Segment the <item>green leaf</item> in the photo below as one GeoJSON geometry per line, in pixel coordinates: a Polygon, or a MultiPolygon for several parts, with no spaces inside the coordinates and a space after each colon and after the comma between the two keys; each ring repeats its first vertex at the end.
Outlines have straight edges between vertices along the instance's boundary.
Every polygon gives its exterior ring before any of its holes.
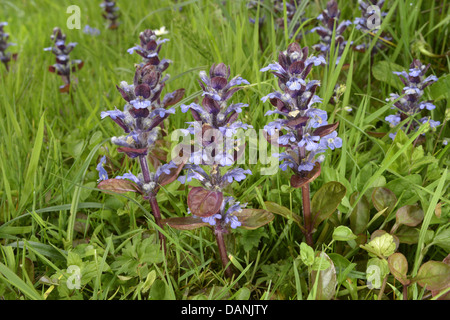
{"type": "Polygon", "coordinates": [[[315,259],[314,252],[313,248],[312,248],[308,245],[306,243],[302,242],[300,245],[300,257],[303,263],[308,266],[312,266],[314,262],[315,259]]]}
{"type": "Polygon", "coordinates": [[[280,215],[290,220],[294,220],[297,224],[301,224],[302,220],[301,216],[297,215],[287,208],[274,202],[273,202],[268,201],[264,202],[266,209],[271,212],[271,213],[280,215]]]}
{"type": "Polygon", "coordinates": [[[373,76],[378,80],[386,83],[395,88],[400,90],[403,88],[403,84],[400,79],[397,75],[393,74],[394,71],[398,72],[404,70],[404,67],[401,66],[389,61],[379,61],[373,65],[372,72],[373,76]]]}
{"type": "Polygon", "coordinates": [[[429,87],[429,93],[431,97],[432,100],[438,101],[442,99],[450,99],[450,74],[446,74],[446,75],[440,77],[438,81],[429,87]]]}
{"type": "Polygon", "coordinates": [[[389,208],[385,211],[385,215],[388,216],[389,214],[394,208],[397,202],[397,199],[395,195],[392,191],[387,188],[383,187],[374,188],[374,189],[372,193],[372,201],[375,208],[379,211],[384,210],[382,209],[389,208]]]}
{"type": "Polygon", "coordinates": [[[417,281],[420,286],[425,287],[429,290],[440,290],[446,287],[450,286],[450,265],[443,262],[437,261],[428,261],[421,266],[414,280],[417,281]]]}
{"type": "Polygon", "coordinates": [[[411,174],[413,175],[408,175],[402,178],[400,178],[390,181],[386,186],[389,190],[393,191],[397,198],[402,197],[401,205],[412,204],[416,203],[418,199],[419,199],[415,190],[416,189],[411,186],[416,185],[422,185],[422,177],[418,174],[411,174]]]}
{"type": "Polygon", "coordinates": [[[447,252],[450,252],[450,227],[446,227],[448,228],[442,228],[437,231],[436,230],[436,234],[433,240],[433,244],[434,244],[442,248],[447,252]]]}
{"type": "Polygon", "coordinates": [[[392,235],[387,233],[382,234],[384,235],[378,236],[371,240],[368,244],[359,246],[368,251],[370,256],[375,257],[383,258],[388,257],[394,253],[396,248],[396,243],[395,245],[394,239],[392,235]]]}
{"type": "Polygon", "coordinates": [[[350,197],[350,203],[354,208],[350,216],[350,226],[354,233],[359,234],[365,231],[369,222],[370,216],[370,206],[369,202],[365,196],[362,196],[355,207],[354,203],[359,196],[359,192],[354,192],[350,197]]]}
{"type": "Polygon", "coordinates": [[[378,289],[381,287],[382,281],[385,277],[390,271],[388,266],[388,262],[385,259],[375,258],[368,259],[366,272],[367,282],[368,287],[371,289],[373,288],[378,289]]]}
{"type": "Polygon", "coordinates": [[[314,195],[311,202],[311,206],[312,216],[316,227],[324,220],[328,218],[336,209],[341,202],[346,193],[346,187],[340,183],[335,181],[331,181],[323,185],[314,195]]]}
{"type": "Polygon", "coordinates": [[[271,212],[261,209],[244,209],[240,212],[235,212],[234,214],[242,224],[241,227],[251,230],[261,227],[267,224],[273,220],[274,216],[271,212]]]}
{"type": "Polygon", "coordinates": [[[410,284],[407,278],[408,267],[408,263],[406,257],[401,253],[395,253],[388,257],[388,264],[390,271],[398,281],[399,281],[404,285],[410,284]]]}
{"type": "Polygon", "coordinates": [[[352,231],[350,228],[341,225],[336,228],[335,229],[332,236],[333,240],[338,241],[347,241],[356,239],[357,237],[352,231]]]}
{"type": "Polygon", "coordinates": [[[328,255],[321,251],[319,258],[322,259],[322,265],[324,261],[328,267],[319,271],[313,270],[311,274],[312,284],[315,289],[315,300],[329,300],[334,298],[336,290],[337,283],[336,270],[333,262],[328,255]]]}

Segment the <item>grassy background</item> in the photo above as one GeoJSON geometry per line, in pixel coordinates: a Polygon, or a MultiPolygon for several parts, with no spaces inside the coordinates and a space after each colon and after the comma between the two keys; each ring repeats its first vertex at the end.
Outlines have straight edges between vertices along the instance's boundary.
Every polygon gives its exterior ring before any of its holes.
{"type": "MultiPolygon", "coordinates": [[[[234,101],[247,103],[251,106],[242,114],[243,120],[260,130],[270,119],[263,114],[272,107],[259,100],[277,87],[272,75],[258,71],[276,58],[292,40],[286,32],[277,28],[275,21],[281,14],[273,12],[267,0],[259,11],[247,10],[246,1],[183,1],[153,0],[119,1],[121,26],[116,30],[108,30],[101,14],[100,1],[1,0],[0,21],[7,21],[10,41],[19,44],[7,50],[19,53],[8,74],[2,67],[0,79],[0,169],[0,262],[0,295],[6,299],[29,298],[128,299],[152,298],[303,299],[308,297],[307,272],[297,259],[302,235],[294,222],[278,217],[266,227],[253,231],[237,230],[228,236],[228,247],[239,276],[232,282],[224,280],[213,236],[207,228],[190,233],[165,229],[169,242],[169,256],[164,260],[154,243],[154,225],[148,205],[133,195],[111,196],[95,190],[98,174],[95,167],[99,157],[105,153],[112,160],[108,170],[113,176],[138,168],[135,163],[121,157],[107,139],[120,133],[112,121],[100,121],[100,112],[123,107],[123,101],[114,86],[122,81],[131,82],[139,56],[127,54],[126,50],[138,42],[138,34],[146,28],[157,29],[164,25],[169,31],[169,42],[163,45],[160,56],[174,61],[167,72],[171,75],[165,93],[182,87],[186,89],[186,104],[199,94],[198,72],[220,62],[230,65],[232,75],[240,74],[252,84],[235,95],[234,101]],[[78,84],[72,96],[58,93],[60,78],[48,72],[48,66],[54,63],[54,56],[42,49],[51,45],[50,36],[55,25],[61,27],[69,42],[78,42],[70,58],[85,60],[84,68],[75,74],[78,84]],[[83,274],[81,290],[69,290],[62,282],[70,275],[66,269],[70,264],[80,265],[83,274]],[[74,4],[81,8],[81,29],[66,29],[67,7],[74,4]],[[81,30],[87,24],[102,30],[99,36],[86,35],[81,30]],[[251,24],[248,17],[266,17],[262,26],[251,24]]],[[[345,85],[346,90],[337,103],[324,105],[331,118],[340,122],[339,135],[343,140],[343,148],[327,155],[321,175],[311,186],[313,194],[324,182],[335,180],[347,186],[347,194],[332,221],[325,223],[316,234],[317,248],[330,252],[344,252],[337,242],[328,247],[333,226],[346,223],[351,210],[350,195],[356,191],[369,194],[373,186],[386,186],[393,181],[406,181],[410,195],[401,196],[397,206],[418,202],[431,220],[437,202],[443,205],[443,218],[448,218],[448,178],[444,169],[448,164],[448,146],[443,148],[442,139],[449,136],[448,127],[442,126],[424,144],[425,153],[435,158],[433,165],[418,172],[420,179],[411,179],[411,172],[392,172],[386,154],[392,142],[389,138],[373,138],[367,131],[389,132],[390,128],[382,121],[391,109],[385,102],[390,93],[401,90],[387,72],[375,78],[372,67],[382,60],[407,70],[414,57],[431,64],[429,73],[448,78],[449,56],[442,56],[449,50],[449,1],[395,1],[388,1],[384,8],[388,13],[381,28],[390,33],[394,45],[374,56],[346,50],[340,64],[314,68],[310,79],[321,79],[320,96],[328,103],[336,85],[345,85]],[[353,112],[344,111],[345,106],[352,106],[353,112]]],[[[261,164],[248,167],[255,173],[240,184],[234,184],[228,191],[253,208],[265,208],[264,201],[274,201],[297,213],[301,209],[300,191],[289,188],[288,174],[282,172],[273,176],[259,176],[261,164]]],[[[371,300],[375,293],[365,287],[364,260],[356,257],[365,253],[360,250],[346,257],[357,264],[349,277],[357,284],[353,287],[342,280],[336,297],[371,300]]],[[[165,217],[186,215],[186,189],[175,182],[159,193],[158,200],[165,217]]],[[[443,247],[431,246],[424,257],[417,244],[401,246],[402,252],[417,269],[423,259],[441,260],[447,255],[443,247]]],[[[316,25],[315,18],[325,6],[325,1],[305,1],[305,31],[316,25]]],[[[353,20],[361,15],[355,1],[340,1],[341,19],[353,20]]],[[[421,227],[419,246],[425,243],[426,231],[445,226],[445,219],[434,219],[421,227]]],[[[170,118],[169,129],[184,128],[192,116],[178,112],[170,118]]],[[[449,99],[440,99],[431,114],[433,119],[443,122],[449,99]]],[[[350,27],[344,35],[357,43],[364,40],[363,34],[350,27]]],[[[299,41],[301,45],[310,47],[318,41],[318,35],[308,34],[299,41]]],[[[391,215],[373,225],[378,226],[393,222],[391,215]]],[[[418,287],[412,297],[418,299],[422,291],[418,287]]],[[[396,290],[391,289],[391,299],[396,297],[396,290]]],[[[433,98],[430,89],[426,94],[433,98]]]]}

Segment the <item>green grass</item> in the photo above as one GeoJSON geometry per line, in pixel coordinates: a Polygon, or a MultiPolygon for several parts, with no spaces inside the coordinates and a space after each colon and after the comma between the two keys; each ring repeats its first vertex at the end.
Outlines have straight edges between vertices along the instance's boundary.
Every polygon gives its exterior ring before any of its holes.
{"type": "MultiPolygon", "coordinates": [[[[162,229],[168,240],[168,252],[164,258],[156,243],[156,227],[149,204],[134,194],[110,195],[96,189],[98,174],[95,168],[100,156],[107,153],[114,162],[110,170],[115,176],[138,168],[137,164],[122,157],[107,139],[120,133],[112,121],[100,120],[100,112],[124,105],[115,85],[123,81],[131,82],[139,56],[127,54],[126,50],[138,42],[138,34],[146,28],[157,29],[164,25],[170,32],[159,56],[174,61],[167,71],[171,76],[164,92],[170,92],[182,87],[186,89],[184,103],[190,103],[199,95],[198,72],[220,62],[230,65],[232,75],[240,75],[252,84],[235,95],[234,100],[250,104],[242,114],[243,120],[259,130],[272,119],[263,115],[272,107],[260,99],[278,87],[273,75],[258,71],[275,60],[291,41],[290,31],[276,28],[276,18],[284,18],[285,12],[274,13],[268,0],[258,9],[248,9],[244,1],[192,0],[185,1],[155,0],[118,1],[121,15],[118,30],[107,30],[97,1],[15,1],[1,0],[0,21],[9,21],[5,29],[10,35],[10,41],[19,44],[7,50],[19,54],[9,73],[0,65],[0,299],[253,299],[313,299],[321,296],[313,282],[311,270],[300,258],[300,243],[305,240],[296,223],[277,215],[271,223],[257,230],[237,230],[227,235],[227,246],[237,273],[233,280],[225,280],[213,233],[207,227],[192,232],[162,229]],[[70,58],[85,60],[84,68],[73,75],[79,81],[71,95],[58,93],[60,78],[47,71],[55,57],[42,49],[51,46],[50,36],[55,25],[61,27],[69,42],[78,42],[70,58]],[[81,8],[81,28],[88,24],[101,30],[100,36],[89,36],[78,29],[66,29],[67,7],[74,4],[81,8]],[[69,290],[66,284],[69,264],[81,267],[81,289],[69,290]],[[249,23],[249,16],[266,18],[261,26],[249,23]]],[[[445,118],[450,106],[448,91],[450,2],[391,0],[382,9],[388,13],[380,27],[391,34],[393,46],[373,56],[346,48],[340,63],[313,68],[310,79],[321,79],[320,96],[331,119],[340,123],[338,132],[343,141],[342,148],[326,156],[321,175],[311,185],[312,195],[328,181],[338,181],[348,189],[339,207],[314,233],[316,253],[323,252],[331,256],[337,271],[336,299],[371,300],[379,298],[379,290],[366,287],[367,252],[346,242],[332,240],[333,229],[340,225],[349,226],[350,216],[361,199],[368,199],[370,225],[356,243],[363,245],[380,226],[389,231],[395,220],[395,210],[405,205],[419,204],[424,213],[423,223],[411,229],[411,238],[396,249],[408,259],[410,276],[415,276],[426,261],[442,261],[449,253],[449,147],[442,144],[443,139],[450,137],[445,118]],[[390,93],[401,91],[386,78],[375,77],[373,71],[385,61],[407,70],[414,57],[431,64],[429,73],[439,77],[444,89],[438,90],[439,81],[425,93],[426,99],[435,99],[437,108],[431,112],[432,118],[445,124],[429,134],[422,148],[429,161],[421,164],[411,154],[420,147],[413,144],[420,131],[395,144],[389,137],[375,137],[369,132],[394,132],[383,121],[392,106],[384,101],[390,93]],[[371,197],[374,187],[385,187],[394,191],[397,201],[393,214],[378,216],[371,197]],[[346,89],[335,104],[330,103],[337,84],[346,89]],[[397,163],[402,170],[391,169],[397,163]]],[[[227,191],[252,208],[265,208],[265,201],[276,202],[298,215],[301,211],[301,192],[290,187],[288,173],[280,171],[272,176],[259,175],[262,164],[246,165],[254,174],[227,191]]],[[[187,189],[176,181],[162,189],[157,197],[165,218],[187,215],[187,189]]],[[[325,6],[326,1],[302,1],[304,31],[316,25],[315,18],[325,6]]],[[[390,274],[383,298],[401,300],[402,286],[390,274]]],[[[339,2],[342,19],[354,20],[360,13],[355,1],[339,2]]],[[[184,128],[191,117],[178,111],[168,121],[168,129],[184,128]]],[[[412,283],[408,299],[430,298],[430,292],[412,283]]],[[[350,26],[344,35],[356,43],[365,40],[361,32],[350,26]]],[[[298,42],[311,48],[319,39],[316,34],[307,34],[298,42]]],[[[299,13],[293,19],[298,22],[303,17],[299,13]]]]}

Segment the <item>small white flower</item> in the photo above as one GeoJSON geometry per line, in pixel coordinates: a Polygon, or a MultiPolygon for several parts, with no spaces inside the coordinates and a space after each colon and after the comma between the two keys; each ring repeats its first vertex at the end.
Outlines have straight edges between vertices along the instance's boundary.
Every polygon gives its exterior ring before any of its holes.
{"type": "Polygon", "coordinates": [[[167,31],[165,27],[166,26],[162,26],[159,30],[155,30],[154,33],[158,36],[164,35],[169,33],[168,29],[167,31]]]}

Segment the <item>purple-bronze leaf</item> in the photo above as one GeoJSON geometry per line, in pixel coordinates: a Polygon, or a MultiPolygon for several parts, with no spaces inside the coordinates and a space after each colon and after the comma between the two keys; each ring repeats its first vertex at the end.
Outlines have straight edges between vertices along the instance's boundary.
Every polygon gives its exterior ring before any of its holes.
{"type": "Polygon", "coordinates": [[[171,106],[177,103],[183,98],[185,91],[184,87],[173,92],[166,94],[163,99],[162,104],[164,108],[171,106]]]}
{"type": "Polygon", "coordinates": [[[406,257],[401,253],[397,252],[389,256],[388,261],[388,265],[391,272],[394,277],[404,285],[408,285],[410,282],[407,278],[408,267],[408,263],[406,257]]]}
{"type": "Polygon", "coordinates": [[[170,170],[170,174],[166,174],[164,171],[159,177],[159,185],[163,186],[168,184],[176,180],[179,175],[185,164],[184,162],[175,167],[171,169],[170,170]]]}
{"type": "Polygon", "coordinates": [[[130,158],[135,158],[142,155],[146,155],[148,150],[147,148],[137,149],[126,147],[120,147],[122,148],[118,148],[117,151],[120,152],[127,154],[130,158]]]}
{"type": "Polygon", "coordinates": [[[205,222],[203,222],[201,218],[195,217],[173,217],[171,218],[163,219],[162,222],[163,225],[167,225],[175,229],[180,230],[192,230],[206,226],[209,226],[209,223],[205,222]]]}
{"type": "Polygon", "coordinates": [[[336,130],[339,124],[339,122],[337,122],[337,123],[325,125],[320,127],[315,130],[314,129],[313,135],[323,137],[327,135],[328,135],[336,130]]]}
{"type": "Polygon", "coordinates": [[[131,181],[123,179],[109,179],[101,181],[98,185],[98,188],[103,190],[106,191],[111,191],[117,193],[134,192],[141,193],[142,195],[142,191],[137,184],[131,181]]]}
{"type": "Polygon", "coordinates": [[[192,214],[199,217],[208,217],[218,213],[222,204],[223,198],[223,194],[218,191],[212,191],[205,189],[201,187],[193,187],[189,193],[187,201],[188,202],[188,206],[192,214]]]}
{"type": "Polygon", "coordinates": [[[320,174],[321,170],[320,162],[316,162],[312,171],[307,172],[305,176],[301,176],[296,174],[292,175],[290,180],[291,182],[291,186],[295,188],[299,188],[303,186],[308,183],[310,183],[316,179],[320,174]]]}

